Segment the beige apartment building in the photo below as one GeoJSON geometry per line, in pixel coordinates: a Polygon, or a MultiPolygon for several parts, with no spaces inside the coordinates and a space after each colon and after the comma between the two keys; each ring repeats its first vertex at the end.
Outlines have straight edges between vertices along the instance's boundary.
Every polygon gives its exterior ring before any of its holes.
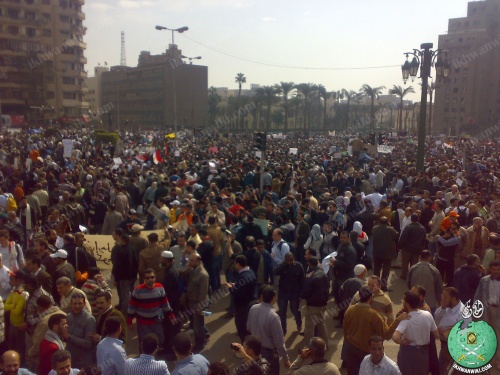
{"type": "Polygon", "coordinates": [[[25,115],[33,125],[36,118],[38,124],[44,119],[75,118],[88,113],[88,105],[85,101],[85,88],[84,81],[87,76],[85,69],[86,59],[84,55],[86,45],[83,41],[86,29],[83,25],[85,15],[82,10],[84,0],[3,0],[0,4],[0,113],[8,115],[25,115]]]}
{"type": "Polygon", "coordinates": [[[499,124],[500,118],[500,0],[488,0],[482,1],[468,2],[467,17],[449,19],[448,33],[439,36],[439,49],[448,50],[448,60],[451,64],[451,70],[448,81],[436,83],[435,109],[432,134],[441,134],[461,135],[468,134],[474,136],[499,124]]]}

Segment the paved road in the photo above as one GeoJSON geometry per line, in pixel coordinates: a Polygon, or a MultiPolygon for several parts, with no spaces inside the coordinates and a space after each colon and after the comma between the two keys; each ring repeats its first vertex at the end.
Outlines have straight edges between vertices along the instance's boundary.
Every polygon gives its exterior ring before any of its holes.
{"type": "MultiPolygon", "coordinates": [[[[234,320],[225,318],[226,310],[229,304],[229,297],[224,297],[218,302],[212,305],[209,310],[214,314],[205,318],[206,325],[211,334],[210,339],[201,354],[207,357],[210,362],[223,361],[232,369],[236,365],[240,363],[240,359],[236,358],[230,348],[230,343],[239,341],[236,331],[234,320]]],[[[327,354],[327,358],[340,367],[341,363],[340,357],[343,341],[343,334],[342,329],[335,327],[339,321],[328,319],[327,324],[329,335],[329,350],[327,354]]],[[[298,335],[292,314],[289,311],[287,324],[288,328],[288,333],[285,338],[291,360],[295,359],[299,350],[307,345],[302,336],[298,335]]],[[[401,309],[401,300],[404,293],[407,289],[404,281],[399,278],[400,270],[392,270],[390,278],[389,287],[392,291],[388,293],[393,303],[395,313],[401,309]]],[[[137,337],[136,331],[132,331],[129,335],[131,339],[127,346],[127,353],[132,356],[136,356],[138,352],[137,337]]],[[[385,341],[385,351],[388,356],[396,361],[399,346],[391,341],[385,341]]],[[[173,369],[174,363],[168,362],[169,368],[173,369]]],[[[329,308],[334,306],[332,299],[328,306],[329,308]]],[[[285,369],[282,365],[282,373],[285,373],[285,369]]],[[[109,275],[109,271],[104,271],[105,274],[109,275]]]]}

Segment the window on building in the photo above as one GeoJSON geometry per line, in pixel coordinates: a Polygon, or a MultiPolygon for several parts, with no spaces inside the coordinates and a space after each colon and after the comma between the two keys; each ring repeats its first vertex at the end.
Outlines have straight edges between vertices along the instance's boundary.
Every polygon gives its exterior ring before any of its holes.
{"type": "Polygon", "coordinates": [[[63,77],[63,84],[70,85],[74,85],[75,83],[75,79],[71,77],[63,77]]]}
{"type": "Polygon", "coordinates": [[[20,90],[12,90],[12,95],[13,99],[22,100],[23,98],[23,92],[20,90]]]}
{"type": "Polygon", "coordinates": [[[26,11],[25,14],[25,19],[32,20],[36,19],[35,18],[35,13],[33,12],[26,11]]]}
{"type": "Polygon", "coordinates": [[[76,95],[75,93],[67,92],[63,92],[63,99],[67,99],[72,100],[76,99],[76,95]]]}
{"type": "Polygon", "coordinates": [[[36,35],[36,29],[32,28],[26,28],[26,35],[29,37],[35,37],[36,35]]]}
{"type": "Polygon", "coordinates": [[[34,4],[34,0],[25,0],[25,3],[30,5],[34,4]]]}
{"type": "Polygon", "coordinates": [[[22,49],[22,45],[20,41],[12,40],[9,42],[10,48],[13,51],[21,51],[22,49]]]}
{"type": "Polygon", "coordinates": [[[60,15],[60,21],[64,23],[70,23],[70,19],[69,17],[64,15],[60,15]]]}
{"type": "Polygon", "coordinates": [[[48,13],[43,13],[42,15],[42,19],[46,21],[50,20],[51,19],[51,15],[48,13]]]}
{"type": "Polygon", "coordinates": [[[52,32],[51,29],[44,29],[43,32],[43,36],[50,37],[52,36],[52,32]]]}
{"type": "Polygon", "coordinates": [[[39,51],[39,45],[36,43],[27,43],[26,46],[26,50],[30,52],[35,52],[39,51]]]}
{"type": "Polygon", "coordinates": [[[68,7],[68,1],[66,0],[60,0],[59,3],[60,6],[64,9],[68,7]]]}
{"type": "Polygon", "coordinates": [[[9,9],[7,10],[7,14],[10,18],[17,19],[18,19],[20,14],[20,11],[16,9],[9,9]]]}
{"type": "Polygon", "coordinates": [[[458,87],[454,87],[456,88],[453,88],[453,93],[458,93],[458,89],[459,91],[458,87]]]}

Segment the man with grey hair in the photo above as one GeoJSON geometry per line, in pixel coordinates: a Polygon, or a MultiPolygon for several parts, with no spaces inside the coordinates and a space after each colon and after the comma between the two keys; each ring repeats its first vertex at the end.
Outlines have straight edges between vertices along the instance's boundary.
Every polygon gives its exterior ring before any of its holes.
{"type": "MultiPolygon", "coordinates": [[[[79,293],[85,296],[85,293],[79,289],[78,289],[72,285],[71,280],[67,277],[61,277],[57,280],[56,285],[57,291],[61,297],[60,302],[61,309],[65,312],[69,313],[71,309],[71,301],[72,297],[75,293],[79,293]]],[[[84,303],[85,304],[84,309],[92,315],[91,307],[86,297],[84,303]]]]}

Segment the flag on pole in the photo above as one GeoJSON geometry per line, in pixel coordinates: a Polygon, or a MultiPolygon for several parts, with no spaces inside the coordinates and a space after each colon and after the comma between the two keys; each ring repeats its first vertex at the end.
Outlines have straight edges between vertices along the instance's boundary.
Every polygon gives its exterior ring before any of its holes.
{"type": "Polygon", "coordinates": [[[166,137],[164,138],[169,139],[175,139],[175,133],[170,133],[164,136],[166,137]]]}
{"type": "Polygon", "coordinates": [[[160,150],[156,150],[153,154],[153,160],[154,164],[157,164],[163,162],[163,160],[161,156],[160,150]]]}

